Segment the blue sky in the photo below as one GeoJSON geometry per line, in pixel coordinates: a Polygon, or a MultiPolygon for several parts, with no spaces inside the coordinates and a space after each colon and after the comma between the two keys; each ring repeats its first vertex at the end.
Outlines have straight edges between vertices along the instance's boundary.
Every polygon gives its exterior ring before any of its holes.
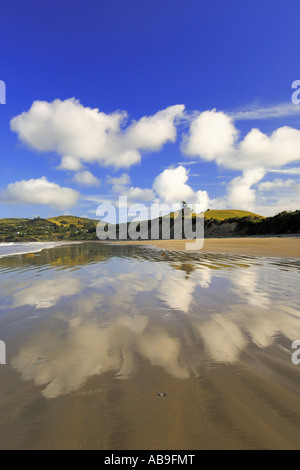
{"type": "Polygon", "coordinates": [[[13,0],[0,5],[0,79],[6,83],[6,104],[0,105],[0,153],[1,157],[0,190],[1,217],[51,216],[66,213],[94,217],[97,205],[104,201],[115,203],[120,193],[128,196],[130,202],[163,202],[171,204],[183,200],[202,203],[203,207],[247,209],[270,216],[282,210],[300,209],[300,105],[291,103],[292,81],[300,79],[299,60],[299,28],[300,4],[294,1],[263,0],[212,0],[208,2],[200,0],[127,0],[25,1],[13,0]]]}

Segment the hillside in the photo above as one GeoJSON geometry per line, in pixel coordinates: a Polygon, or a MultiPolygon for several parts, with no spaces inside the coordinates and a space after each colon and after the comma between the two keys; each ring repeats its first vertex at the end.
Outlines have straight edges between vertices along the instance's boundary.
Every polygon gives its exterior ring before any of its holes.
{"type": "Polygon", "coordinates": [[[81,217],[74,216],[70,215],[60,215],[62,216],[52,217],[47,219],[47,220],[56,224],[60,226],[63,225],[69,225],[73,224],[78,227],[82,226],[86,223],[95,223],[95,227],[99,221],[98,220],[81,217]]]}
{"type": "MultiPolygon", "coordinates": [[[[285,211],[272,217],[264,217],[247,211],[231,210],[208,210],[205,214],[204,228],[205,230],[205,237],[212,238],[273,235],[293,233],[300,233],[300,210],[296,211],[285,211]]],[[[85,240],[97,240],[96,227],[99,222],[98,220],[68,215],[57,216],[46,219],[41,218],[27,219],[20,219],[10,218],[0,219],[0,242],[36,241],[85,240]]],[[[182,213],[180,212],[171,215],[170,223],[171,227],[171,239],[174,232],[174,218],[180,217],[182,213]]],[[[196,222],[196,216],[191,213],[193,224],[194,226],[196,222]]],[[[162,226],[162,216],[159,220],[160,234],[162,226]]],[[[120,228],[117,224],[116,228],[117,238],[120,228]]],[[[148,233],[150,236],[150,221],[148,221],[148,233]]]]}
{"type": "Polygon", "coordinates": [[[29,219],[13,218],[3,218],[1,219],[0,220],[0,224],[6,225],[4,224],[13,225],[17,225],[29,219]]]}
{"type": "Polygon", "coordinates": [[[251,212],[238,210],[212,210],[208,209],[204,214],[205,218],[207,219],[224,220],[234,218],[244,218],[242,217],[258,218],[263,219],[264,217],[260,215],[251,212]]]}
{"type": "Polygon", "coordinates": [[[96,238],[96,225],[100,221],[76,216],[63,215],[46,219],[38,217],[33,219],[12,219],[10,218],[0,219],[0,242],[21,241],[41,241],[80,240],[88,240],[96,238]]]}
{"type": "Polygon", "coordinates": [[[216,238],[229,237],[274,235],[294,233],[300,233],[300,210],[296,211],[284,211],[272,217],[263,217],[254,215],[243,217],[234,217],[223,219],[205,219],[205,237],[210,238],[216,238]]]}

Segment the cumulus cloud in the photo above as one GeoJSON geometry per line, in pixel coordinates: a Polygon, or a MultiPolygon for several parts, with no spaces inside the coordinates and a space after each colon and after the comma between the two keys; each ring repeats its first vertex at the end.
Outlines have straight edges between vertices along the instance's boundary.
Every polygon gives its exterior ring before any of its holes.
{"type": "Polygon", "coordinates": [[[107,180],[107,184],[111,185],[112,187],[113,192],[118,193],[123,193],[124,189],[129,186],[131,182],[131,178],[130,177],[127,173],[124,173],[118,177],[114,177],[108,176],[106,182],[107,180]]]}
{"type": "Polygon", "coordinates": [[[61,164],[56,168],[58,169],[65,170],[78,171],[82,169],[83,167],[79,159],[71,156],[70,156],[67,155],[62,157],[61,164]]]}
{"type": "Polygon", "coordinates": [[[99,186],[100,184],[100,180],[90,172],[88,171],[81,171],[83,172],[76,173],[73,178],[73,181],[81,185],[86,186],[99,186]]]}
{"type": "Polygon", "coordinates": [[[147,202],[152,201],[154,197],[154,191],[150,188],[143,188],[130,186],[131,180],[130,175],[124,173],[118,177],[114,177],[108,176],[107,183],[111,185],[113,192],[121,196],[126,196],[129,202],[147,202]]]}
{"type": "Polygon", "coordinates": [[[260,181],[264,177],[265,171],[261,168],[256,169],[246,170],[242,175],[235,178],[228,184],[226,201],[228,207],[235,208],[240,208],[244,210],[254,211],[256,202],[256,191],[251,187],[260,181]]]}
{"type": "Polygon", "coordinates": [[[149,188],[130,187],[127,191],[125,191],[124,195],[126,195],[129,201],[139,201],[148,202],[153,200],[154,198],[154,194],[153,189],[149,188]]]}
{"type": "Polygon", "coordinates": [[[242,139],[239,140],[239,133],[234,124],[232,117],[222,112],[213,110],[204,112],[192,120],[188,134],[184,136],[182,144],[182,149],[185,154],[192,156],[196,156],[203,160],[210,161],[214,161],[223,167],[238,170],[246,170],[254,168],[277,168],[293,162],[300,161],[300,131],[294,128],[284,126],[277,129],[269,136],[265,134],[258,129],[254,128],[242,139]]]}
{"type": "Polygon", "coordinates": [[[11,130],[17,133],[20,140],[31,147],[41,152],[56,152],[63,157],[60,168],[78,171],[83,163],[96,162],[105,166],[128,167],[141,161],[141,151],[159,151],[166,142],[174,142],[176,138],[176,129],[175,122],[183,116],[184,105],[171,106],[151,116],[145,116],[137,121],[132,121],[126,128],[127,113],[119,111],[109,114],[101,112],[97,108],[93,109],[84,106],[74,98],[62,101],[57,99],[52,102],[40,101],[35,101],[29,111],[22,113],[11,120],[11,130]]]}
{"type": "Polygon", "coordinates": [[[42,177],[38,179],[34,179],[17,181],[8,185],[0,197],[2,202],[17,204],[35,204],[48,205],[52,207],[63,209],[76,205],[79,197],[79,193],[71,188],[62,187],[55,183],[51,182],[50,183],[46,177],[42,177]]]}
{"type": "Polygon", "coordinates": [[[107,183],[111,185],[113,193],[127,197],[129,202],[150,202],[163,203],[171,205],[178,205],[178,209],[182,200],[186,201],[189,204],[199,204],[198,210],[207,210],[209,198],[206,191],[194,191],[187,183],[189,176],[189,172],[183,165],[173,169],[166,169],[155,178],[151,188],[143,188],[130,186],[131,180],[128,174],[124,173],[118,177],[114,177],[108,176],[107,183]]]}
{"type": "Polygon", "coordinates": [[[188,178],[188,170],[182,166],[180,166],[174,169],[166,169],[154,179],[153,188],[160,200],[168,204],[176,204],[183,200],[190,204],[198,204],[201,206],[201,210],[207,210],[209,198],[206,191],[195,191],[187,184],[188,178]]]}
{"type": "Polygon", "coordinates": [[[235,156],[235,160],[241,157],[242,165],[248,168],[258,166],[263,166],[267,168],[274,167],[280,167],[295,161],[300,161],[300,153],[299,149],[300,145],[300,131],[296,129],[286,126],[276,129],[269,137],[258,129],[252,129],[241,142],[239,146],[239,155],[235,156]]]}
{"type": "Polygon", "coordinates": [[[210,200],[209,204],[212,209],[222,209],[226,208],[231,209],[235,208],[252,211],[265,216],[272,216],[277,213],[286,210],[298,210],[300,206],[300,200],[299,196],[300,190],[300,183],[292,179],[284,180],[278,179],[271,181],[266,181],[258,184],[261,179],[263,179],[265,172],[263,169],[254,169],[246,171],[241,175],[228,182],[226,194],[222,197],[210,200]]]}
{"type": "Polygon", "coordinates": [[[272,216],[283,211],[288,210],[294,211],[299,209],[300,205],[299,204],[299,190],[297,194],[296,190],[293,194],[289,195],[277,196],[279,195],[272,196],[268,198],[258,197],[258,206],[257,204],[258,210],[256,212],[261,214],[265,216],[272,216]]]}
{"type": "Polygon", "coordinates": [[[275,189],[284,188],[288,188],[296,185],[296,184],[295,180],[291,179],[284,180],[279,178],[277,178],[272,181],[261,182],[258,188],[261,191],[270,191],[275,189]]]}
{"type": "MultiPolygon", "coordinates": [[[[286,174],[299,174],[299,168],[283,168],[287,165],[300,161],[300,130],[286,126],[275,129],[269,136],[256,128],[252,128],[242,139],[233,119],[259,118],[258,114],[231,115],[213,110],[205,111],[195,116],[191,119],[189,131],[183,138],[181,149],[187,156],[198,157],[200,161],[211,161],[224,168],[241,171],[241,175],[233,179],[227,186],[227,193],[223,198],[211,199],[210,204],[211,208],[236,207],[246,210],[254,210],[260,212],[259,207],[267,208],[267,202],[263,201],[260,192],[275,189],[291,187],[291,180],[269,183],[262,183],[257,187],[257,183],[262,180],[265,174],[270,171],[286,174]]],[[[291,111],[289,106],[266,109],[256,110],[260,116],[283,115],[291,111]]],[[[272,203],[274,212],[276,211],[273,199],[272,203]]],[[[296,185],[293,189],[297,191],[296,185]]],[[[295,203],[293,198],[293,208],[295,203]]]]}
{"type": "MultiPolygon", "coordinates": [[[[162,172],[155,178],[151,187],[146,188],[136,187],[132,186],[130,177],[126,172],[117,177],[107,176],[106,183],[111,186],[112,191],[115,195],[127,197],[128,202],[149,202],[162,203],[174,205],[173,211],[181,207],[181,201],[185,200],[188,204],[193,205],[198,204],[197,210],[202,211],[208,207],[209,198],[207,192],[199,190],[195,191],[187,184],[189,177],[189,172],[184,166],[178,166],[177,168],[167,169],[162,172]]],[[[101,200],[97,197],[93,200],[98,202],[101,200]]],[[[114,202],[118,207],[118,201],[116,200],[114,202]]]]}
{"type": "Polygon", "coordinates": [[[235,141],[237,140],[238,132],[234,125],[231,117],[222,112],[217,112],[214,108],[213,110],[200,113],[200,115],[193,119],[190,125],[189,134],[184,136],[182,144],[182,149],[185,154],[192,156],[197,156],[209,161],[215,160],[220,163],[231,155],[235,141]]]}

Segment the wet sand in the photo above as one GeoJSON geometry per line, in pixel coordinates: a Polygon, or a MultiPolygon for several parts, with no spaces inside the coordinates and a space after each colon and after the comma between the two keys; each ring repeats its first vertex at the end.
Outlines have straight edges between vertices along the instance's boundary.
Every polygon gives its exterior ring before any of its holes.
{"type": "MultiPolygon", "coordinates": [[[[205,239],[204,244],[202,249],[197,251],[212,253],[235,254],[255,256],[274,257],[293,257],[300,258],[300,237],[270,237],[252,238],[231,238],[205,239]]],[[[144,241],[124,241],[114,242],[112,243],[133,245],[137,244],[146,245],[152,245],[163,249],[176,250],[181,250],[185,251],[187,242],[193,243],[195,240],[146,240],[144,241]]]]}
{"type": "Polygon", "coordinates": [[[0,262],[3,276],[0,317],[1,339],[7,343],[7,364],[0,367],[0,449],[196,450],[201,449],[300,449],[300,366],[291,362],[291,341],[299,338],[299,261],[267,259],[170,251],[150,250],[145,246],[116,246],[88,243],[46,250],[32,257],[8,257],[0,262]],[[160,392],[167,394],[162,399],[156,395],[160,392]]]}
{"type": "MultiPolygon", "coordinates": [[[[273,360],[274,375],[270,376],[251,368],[248,364],[203,370],[201,377],[182,380],[166,375],[160,368],[151,366],[146,362],[142,364],[138,376],[131,380],[117,380],[109,373],[90,379],[86,385],[76,392],[58,397],[54,400],[45,400],[29,382],[24,382],[11,394],[17,381],[17,375],[0,386],[1,396],[6,398],[2,404],[7,412],[2,415],[0,426],[1,449],[45,449],[158,450],[237,449],[299,449],[300,401],[297,391],[290,387],[288,374],[283,374],[281,365],[273,360]],[[164,390],[167,394],[165,398],[156,397],[159,390],[164,390]]],[[[291,367],[291,377],[294,372],[291,367]]]]}

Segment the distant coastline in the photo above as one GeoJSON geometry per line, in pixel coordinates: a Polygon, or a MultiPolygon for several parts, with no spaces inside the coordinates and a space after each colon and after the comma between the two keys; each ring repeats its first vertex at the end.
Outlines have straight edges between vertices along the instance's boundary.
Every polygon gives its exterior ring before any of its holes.
{"type": "MultiPolygon", "coordinates": [[[[205,239],[258,237],[283,236],[300,236],[300,210],[294,211],[285,211],[270,217],[263,217],[249,212],[234,210],[207,210],[204,214],[204,233],[205,239]]],[[[102,221],[75,216],[64,215],[47,219],[38,217],[31,219],[12,218],[0,219],[0,242],[4,243],[15,242],[42,242],[65,241],[97,241],[96,226],[102,221]]],[[[172,230],[172,223],[174,226],[174,219],[181,216],[181,211],[170,215],[171,228],[170,239],[175,239],[172,230]]],[[[110,225],[109,231],[113,228],[116,232],[116,239],[120,238],[118,234],[121,226],[117,225],[110,225]]],[[[144,240],[151,240],[150,221],[144,221],[149,224],[148,236],[144,240]]],[[[192,223],[196,224],[196,215],[191,213],[192,223]]],[[[159,220],[160,228],[162,223],[162,216],[159,220]]]]}

